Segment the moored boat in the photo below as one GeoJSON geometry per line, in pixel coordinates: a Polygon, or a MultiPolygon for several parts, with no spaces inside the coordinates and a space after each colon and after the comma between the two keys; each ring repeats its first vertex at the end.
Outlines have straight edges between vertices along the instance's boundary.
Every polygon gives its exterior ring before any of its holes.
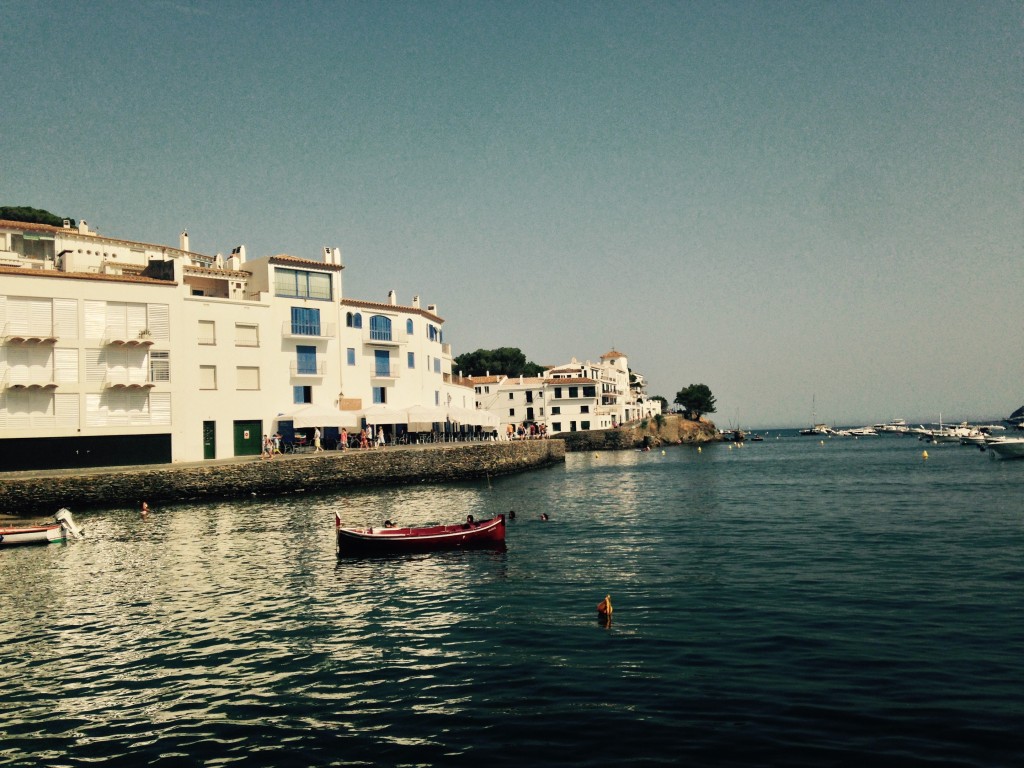
{"type": "Polygon", "coordinates": [[[997,455],[1003,458],[1024,458],[1024,437],[991,437],[985,441],[985,448],[992,452],[993,456],[997,455]]]}
{"type": "Polygon", "coordinates": [[[419,552],[469,548],[504,547],[506,526],[504,514],[478,523],[469,518],[466,523],[415,528],[399,527],[343,528],[340,514],[336,512],[335,517],[338,555],[357,554],[419,552]]]}
{"type": "Polygon", "coordinates": [[[9,546],[31,544],[43,544],[66,541],[68,537],[81,539],[84,535],[79,527],[74,523],[73,518],[69,510],[62,508],[54,515],[56,522],[51,524],[20,526],[0,526],[0,546],[9,546]]]}

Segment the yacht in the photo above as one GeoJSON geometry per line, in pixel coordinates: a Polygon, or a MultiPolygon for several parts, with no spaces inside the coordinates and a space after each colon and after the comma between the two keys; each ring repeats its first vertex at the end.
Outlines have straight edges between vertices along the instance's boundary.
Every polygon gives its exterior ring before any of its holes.
{"type": "Polygon", "coordinates": [[[985,448],[992,452],[993,457],[997,455],[1003,458],[1024,458],[1024,437],[1008,437],[1000,436],[998,437],[989,437],[985,442],[985,448]]]}

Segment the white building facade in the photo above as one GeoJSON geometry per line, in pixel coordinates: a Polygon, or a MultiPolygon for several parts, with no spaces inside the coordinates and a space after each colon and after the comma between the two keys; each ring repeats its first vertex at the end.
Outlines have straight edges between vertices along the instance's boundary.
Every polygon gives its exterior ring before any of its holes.
{"type": "Polygon", "coordinates": [[[289,426],[287,411],[308,403],[358,414],[378,398],[399,409],[422,404],[473,407],[472,387],[451,380],[451,347],[443,341],[443,323],[434,306],[398,306],[392,295],[386,304],[343,299],[341,252],[326,247],[318,262],[281,255],[248,260],[241,245],[228,258],[193,253],[183,232],[177,248],[104,237],[82,224],[59,227],[0,220],[0,466],[12,469],[187,461],[259,454],[263,435],[289,426]],[[356,328],[355,314],[366,321],[356,328]]]}

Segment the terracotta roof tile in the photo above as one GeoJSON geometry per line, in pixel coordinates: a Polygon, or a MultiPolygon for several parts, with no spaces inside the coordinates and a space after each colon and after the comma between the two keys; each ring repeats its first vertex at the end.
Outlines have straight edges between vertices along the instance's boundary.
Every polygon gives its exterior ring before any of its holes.
{"type": "Polygon", "coordinates": [[[169,287],[178,285],[176,281],[161,280],[137,274],[125,275],[113,275],[90,273],[71,273],[52,270],[39,270],[14,267],[0,266],[0,274],[27,277],[43,278],[76,279],[97,281],[116,282],[156,285],[169,287]]]}
{"type": "Polygon", "coordinates": [[[330,264],[320,261],[315,261],[284,254],[269,257],[269,263],[302,266],[319,269],[326,271],[340,271],[345,267],[337,264],[330,264]]]}
{"type": "Polygon", "coordinates": [[[349,306],[357,308],[376,309],[387,311],[410,313],[418,314],[428,319],[434,320],[439,323],[444,323],[443,319],[436,315],[420,308],[397,305],[380,302],[373,302],[346,298],[341,301],[342,306],[349,306]]]}

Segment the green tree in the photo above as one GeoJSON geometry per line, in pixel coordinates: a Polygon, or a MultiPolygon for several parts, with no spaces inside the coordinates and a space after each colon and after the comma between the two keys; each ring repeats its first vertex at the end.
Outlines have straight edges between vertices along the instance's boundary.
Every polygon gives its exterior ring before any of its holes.
{"type": "Polygon", "coordinates": [[[687,419],[698,420],[703,413],[714,413],[716,409],[716,400],[709,387],[704,384],[692,384],[677,393],[674,402],[683,408],[687,419]]]}
{"type": "Polygon", "coordinates": [[[488,374],[495,375],[520,376],[538,376],[545,370],[540,366],[528,361],[520,349],[504,347],[490,350],[480,349],[457,356],[454,360],[455,368],[465,375],[479,376],[488,374]]]}
{"type": "MultiPolygon", "coordinates": [[[[45,210],[24,206],[0,206],[0,219],[28,223],[36,223],[59,227],[63,226],[64,217],[58,216],[45,210]]],[[[74,221],[70,219],[72,226],[76,225],[74,221]]]]}

